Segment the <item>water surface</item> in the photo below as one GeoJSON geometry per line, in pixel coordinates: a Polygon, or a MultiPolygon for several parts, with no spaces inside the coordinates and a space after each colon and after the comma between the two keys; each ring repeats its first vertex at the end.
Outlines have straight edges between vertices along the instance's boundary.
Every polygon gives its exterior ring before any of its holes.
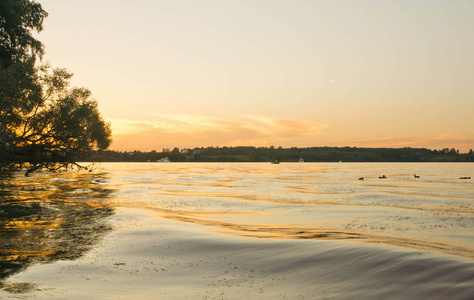
{"type": "Polygon", "coordinates": [[[29,177],[18,174],[2,178],[0,212],[0,298],[66,299],[102,299],[106,298],[165,299],[362,299],[472,299],[474,295],[474,181],[459,178],[474,176],[474,165],[459,163],[284,163],[277,165],[266,163],[105,163],[93,172],[38,172],[29,177]]]}
{"type": "Polygon", "coordinates": [[[2,285],[1,280],[13,274],[34,263],[43,263],[66,259],[76,259],[92,247],[99,238],[111,229],[104,220],[114,212],[106,200],[111,191],[106,188],[96,184],[104,174],[97,173],[93,174],[81,172],[38,172],[28,177],[19,172],[9,175],[3,175],[0,182],[0,288],[2,285]]]}
{"type": "Polygon", "coordinates": [[[112,196],[114,204],[126,207],[139,207],[154,211],[161,217],[178,221],[196,223],[209,226],[209,230],[258,238],[317,239],[346,240],[380,243],[435,250],[462,256],[474,257],[474,181],[459,178],[474,175],[474,165],[467,163],[282,163],[278,165],[266,163],[170,163],[114,164],[102,164],[103,171],[109,173],[109,180],[104,184],[117,191],[112,196]],[[384,174],[387,178],[379,179],[384,174]]]}

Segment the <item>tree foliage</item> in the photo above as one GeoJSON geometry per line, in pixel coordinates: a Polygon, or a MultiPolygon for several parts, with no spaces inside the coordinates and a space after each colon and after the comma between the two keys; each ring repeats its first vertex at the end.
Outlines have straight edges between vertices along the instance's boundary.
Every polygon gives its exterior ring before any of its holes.
{"type": "Polygon", "coordinates": [[[33,37],[33,31],[42,32],[44,19],[48,16],[47,12],[43,10],[42,6],[38,3],[34,1],[22,0],[2,0],[0,3],[0,62],[4,68],[14,62],[28,57],[41,56],[44,51],[44,47],[42,43],[33,37]]]}
{"type": "Polygon", "coordinates": [[[32,30],[38,31],[42,30],[42,23],[47,14],[37,2],[23,0],[4,0],[0,5],[0,29],[2,42],[0,51],[0,170],[16,169],[26,166],[29,172],[43,167],[55,169],[72,165],[90,150],[105,149],[110,145],[111,137],[110,125],[103,120],[97,107],[97,102],[91,98],[91,92],[84,88],[70,88],[69,84],[72,74],[65,69],[52,69],[48,64],[38,64],[37,59],[43,52],[43,45],[32,36],[32,30]]]}

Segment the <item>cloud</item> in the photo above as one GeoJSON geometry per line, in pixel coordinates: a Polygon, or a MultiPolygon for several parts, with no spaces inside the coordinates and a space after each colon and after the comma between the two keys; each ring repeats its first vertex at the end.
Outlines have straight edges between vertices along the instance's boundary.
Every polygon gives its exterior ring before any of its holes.
{"type": "Polygon", "coordinates": [[[281,146],[285,147],[326,146],[388,147],[422,147],[432,149],[455,148],[465,153],[474,147],[474,137],[469,137],[448,133],[444,133],[433,136],[412,135],[408,136],[386,136],[378,138],[368,139],[352,137],[340,137],[328,136],[328,132],[324,130],[328,125],[310,120],[302,120],[249,115],[234,116],[229,119],[199,115],[175,114],[171,115],[156,115],[153,120],[142,121],[122,119],[111,119],[114,143],[111,148],[117,150],[141,150],[145,151],[176,147],[183,148],[188,147],[227,146],[281,146]]]}
{"type": "Polygon", "coordinates": [[[319,134],[324,128],[329,127],[325,124],[322,124],[317,122],[306,120],[285,119],[277,118],[266,117],[252,116],[244,116],[254,127],[264,131],[281,134],[283,136],[291,136],[295,137],[304,136],[310,136],[319,134]]]}
{"type": "Polygon", "coordinates": [[[174,114],[176,115],[157,115],[154,121],[143,121],[116,119],[111,119],[114,142],[111,149],[124,150],[132,150],[136,149],[145,150],[176,147],[210,146],[214,145],[231,146],[249,145],[254,146],[267,146],[272,145],[293,146],[297,143],[301,144],[300,138],[317,136],[327,125],[313,121],[255,116],[235,116],[231,119],[227,119],[198,115],[174,114]]]}
{"type": "Polygon", "coordinates": [[[110,118],[106,120],[112,124],[112,129],[114,136],[116,135],[120,136],[121,135],[136,134],[149,131],[153,129],[160,128],[169,130],[173,130],[173,124],[164,122],[154,121],[155,122],[121,119],[116,119],[110,118]]]}

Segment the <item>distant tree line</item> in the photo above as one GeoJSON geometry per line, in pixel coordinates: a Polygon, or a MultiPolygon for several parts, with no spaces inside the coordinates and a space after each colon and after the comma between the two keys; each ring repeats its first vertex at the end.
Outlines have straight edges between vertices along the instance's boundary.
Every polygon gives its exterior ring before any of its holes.
{"type": "Polygon", "coordinates": [[[181,150],[175,147],[172,151],[165,150],[160,152],[154,150],[150,152],[135,151],[131,152],[124,152],[108,150],[92,152],[82,160],[96,162],[154,162],[166,157],[173,162],[271,162],[277,160],[281,162],[298,162],[301,157],[306,162],[430,162],[474,162],[474,155],[472,149],[467,153],[459,153],[459,150],[446,148],[438,150],[432,150],[424,148],[369,148],[347,147],[310,147],[306,148],[258,147],[241,146],[239,147],[212,147],[181,150]]]}

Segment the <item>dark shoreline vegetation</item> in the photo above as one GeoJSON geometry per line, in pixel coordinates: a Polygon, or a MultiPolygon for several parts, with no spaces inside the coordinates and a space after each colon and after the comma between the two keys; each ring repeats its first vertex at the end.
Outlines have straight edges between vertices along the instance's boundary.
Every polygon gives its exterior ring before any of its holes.
{"type": "Polygon", "coordinates": [[[172,162],[272,162],[276,160],[280,162],[298,162],[300,158],[307,162],[426,162],[474,162],[474,155],[472,149],[467,153],[461,153],[453,148],[449,149],[433,150],[422,148],[368,148],[346,147],[310,147],[306,148],[258,147],[242,146],[240,147],[215,147],[184,149],[175,148],[171,151],[165,148],[162,152],[152,151],[148,152],[134,151],[123,152],[110,150],[94,151],[83,157],[82,162],[155,162],[166,157],[172,162]]]}

